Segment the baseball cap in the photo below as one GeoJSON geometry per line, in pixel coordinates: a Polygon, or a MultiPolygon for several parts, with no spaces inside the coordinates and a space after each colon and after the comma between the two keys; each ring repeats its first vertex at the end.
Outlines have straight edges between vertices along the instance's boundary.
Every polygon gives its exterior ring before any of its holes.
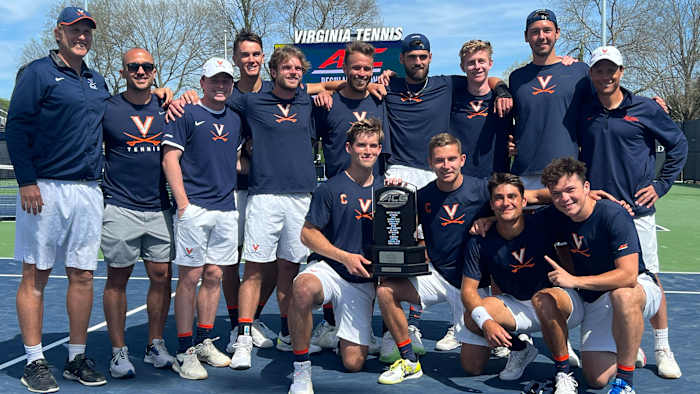
{"type": "Polygon", "coordinates": [[[556,28],[558,26],[556,16],[552,10],[546,9],[538,9],[531,12],[528,16],[526,20],[526,29],[533,23],[542,20],[548,20],[553,22],[556,28]]]}
{"type": "Polygon", "coordinates": [[[219,73],[225,73],[229,75],[233,78],[234,77],[234,73],[232,64],[227,60],[219,57],[215,57],[210,59],[205,63],[203,67],[203,71],[202,75],[205,77],[210,78],[214,76],[219,73]]]}
{"type": "Polygon", "coordinates": [[[613,46],[602,46],[597,48],[593,51],[592,56],[590,62],[591,67],[601,60],[608,60],[612,62],[618,66],[623,66],[623,59],[621,54],[617,48],[613,46]]]}
{"type": "Polygon", "coordinates": [[[78,7],[65,7],[59,15],[57,21],[57,25],[71,25],[81,20],[88,20],[91,24],[93,29],[96,28],[96,23],[94,19],[88,11],[82,8],[78,7]]]}
{"type": "Polygon", "coordinates": [[[428,39],[425,35],[418,33],[413,33],[415,34],[410,34],[405,37],[402,42],[402,53],[414,50],[425,50],[430,51],[430,43],[428,39]]]}

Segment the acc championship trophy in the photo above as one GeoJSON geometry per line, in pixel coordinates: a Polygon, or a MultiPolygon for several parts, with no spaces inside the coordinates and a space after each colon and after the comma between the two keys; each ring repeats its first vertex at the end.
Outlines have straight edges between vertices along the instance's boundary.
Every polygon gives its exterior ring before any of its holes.
{"type": "Polygon", "coordinates": [[[417,210],[416,193],[409,189],[397,186],[387,186],[374,192],[375,209],[373,223],[373,236],[374,244],[370,247],[373,265],[373,276],[378,277],[384,276],[395,277],[407,277],[430,274],[425,255],[425,246],[417,246],[415,235],[417,224],[417,210]]]}

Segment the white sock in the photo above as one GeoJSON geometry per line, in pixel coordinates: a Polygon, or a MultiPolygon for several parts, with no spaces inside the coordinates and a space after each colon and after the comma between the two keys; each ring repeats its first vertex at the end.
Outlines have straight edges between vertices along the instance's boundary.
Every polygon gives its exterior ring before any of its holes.
{"type": "Polygon", "coordinates": [[[28,346],[24,345],[25,352],[27,356],[27,364],[29,364],[36,360],[45,358],[43,354],[42,342],[38,344],[33,346],[28,346]]]}
{"type": "Polygon", "coordinates": [[[68,350],[69,354],[68,358],[69,362],[73,361],[77,355],[82,354],[84,354],[86,349],[86,345],[84,344],[70,344],[69,342],[68,346],[68,350]]]}
{"type": "Polygon", "coordinates": [[[112,350],[112,354],[113,356],[117,354],[122,348],[123,347],[114,347],[113,345],[112,350]]]}
{"type": "Polygon", "coordinates": [[[654,329],[655,350],[667,349],[671,349],[668,340],[668,328],[664,329],[654,329]]]}

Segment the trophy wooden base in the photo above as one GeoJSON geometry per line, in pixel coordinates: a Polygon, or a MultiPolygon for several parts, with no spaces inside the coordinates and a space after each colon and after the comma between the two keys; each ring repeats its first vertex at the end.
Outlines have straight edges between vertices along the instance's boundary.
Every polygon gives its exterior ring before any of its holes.
{"type": "Polygon", "coordinates": [[[425,246],[383,246],[371,245],[373,277],[410,277],[430,274],[429,267],[425,257],[425,246]]]}

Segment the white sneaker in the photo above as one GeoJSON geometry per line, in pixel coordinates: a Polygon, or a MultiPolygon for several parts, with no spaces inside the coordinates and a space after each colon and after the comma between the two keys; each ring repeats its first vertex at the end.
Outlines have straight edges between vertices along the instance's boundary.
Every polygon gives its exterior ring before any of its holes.
{"type": "Polygon", "coordinates": [[[368,354],[371,355],[376,355],[380,354],[381,350],[381,346],[382,340],[378,337],[371,334],[369,343],[368,348],[368,354]]]}
{"type": "MultiPolygon", "coordinates": [[[[283,336],[279,333],[277,339],[276,348],[280,351],[290,352],[293,350],[291,342],[291,335],[283,336]]],[[[322,351],[322,348],[312,343],[309,346],[309,354],[314,354],[322,351]]]]}
{"type": "Polygon", "coordinates": [[[113,354],[110,363],[110,373],[113,378],[130,378],[135,376],[135,369],[133,365],[130,361],[128,355],[128,348],[124,345],[118,352],[113,354]]]}
{"type": "Polygon", "coordinates": [[[147,346],[146,353],[144,357],[144,362],[154,365],[154,367],[159,368],[169,367],[175,362],[175,358],[171,355],[169,353],[163,339],[154,339],[151,345],[147,346]]]}
{"type": "Polygon", "coordinates": [[[555,377],[555,389],[554,394],[577,394],[578,392],[577,388],[578,384],[572,373],[558,372],[555,377]]]}
{"type": "Polygon", "coordinates": [[[416,355],[425,355],[426,353],[424,346],[422,342],[422,334],[418,327],[409,324],[408,329],[409,337],[411,341],[413,350],[416,355]]]}
{"type": "Polygon", "coordinates": [[[526,348],[520,351],[515,351],[511,350],[506,366],[499,374],[499,378],[504,381],[510,381],[519,379],[522,375],[527,365],[535,359],[539,351],[529,342],[526,342],[526,348]]]}
{"type": "Polygon", "coordinates": [[[230,361],[229,357],[220,351],[214,346],[213,342],[219,339],[218,337],[212,339],[210,338],[205,339],[203,342],[195,346],[196,353],[199,360],[208,364],[215,367],[225,367],[229,365],[230,361]]]}
{"type": "Polygon", "coordinates": [[[642,348],[638,348],[637,357],[636,356],[635,367],[637,368],[641,368],[645,367],[647,360],[645,353],[642,348]]]}
{"type": "Polygon", "coordinates": [[[234,353],[235,348],[234,346],[237,340],[238,334],[238,326],[236,326],[230,331],[229,338],[229,342],[225,348],[226,352],[230,354],[234,353]]]}
{"type": "Polygon", "coordinates": [[[268,328],[263,322],[258,319],[255,319],[251,327],[251,334],[253,341],[253,346],[260,348],[269,348],[274,346],[274,340],[276,336],[273,331],[268,328]]]}
{"type": "Polygon", "coordinates": [[[179,374],[182,378],[196,380],[208,378],[208,373],[201,364],[198,358],[194,347],[190,347],[185,353],[178,353],[175,358],[176,362],[172,364],[172,369],[179,374]]]}
{"type": "Polygon", "coordinates": [[[293,382],[289,389],[288,394],[314,394],[311,377],[311,361],[305,361],[303,362],[293,362],[294,368],[293,382]]]}
{"type": "Polygon", "coordinates": [[[581,360],[572,347],[570,341],[567,340],[568,351],[569,357],[569,366],[577,368],[581,368],[581,360]]]}
{"type": "Polygon", "coordinates": [[[655,350],[655,357],[657,366],[658,374],[661,377],[669,379],[675,379],[680,378],[682,374],[679,366],[675,359],[673,352],[669,349],[666,349],[655,350]]]}
{"type": "Polygon", "coordinates": [[[237,341],[233,346],[233,354],[230,360],[230,368],[238,370],[243,370],[251,368],[251,354],[253,345],[253,341],[251,336],[247,335],[241,335],[237,337],[237,341]]]}
{"type": "Polygon", "coordinates": [[[379,361],[388,364],[392,364],[401,358],[399,351],[395,342],[390,332],[386,331],[382,338],[380,352],[379,361]]]}
{"type": "Polygon", "coordinates": [[[447,351],[455,349],[461,345],[457,340],[455,336],[455,329],[454,325],[449,327],[444,337],[438,341],[435,346],[435,349],[441,351],[447,351]]]}
{"type": "Polygon", "coordinates": [[[406,359],[399,359],[391,365],[389,369],[381,374],[378,379],[378,382],[382,384],[396,384],[405,381],[403,380],[420,378],[423,374],[420,361],[412,362],[406,359]]]}
{"type": "Polygon", "coordinates": [[[510,355],[510,350],[506,347],[500,346],[491,349],[491,356],[494,358],[498,359],[502,358],[506,358],[510,355]]]}
{"type": "Polygon", "coordinates": [[[334,349],[338,346],[337,327],[331,325],[324,320],[320,323],[313,329],[311,339],[311,343],[318,346],[322,348],[330,349],[334,349]]]}

